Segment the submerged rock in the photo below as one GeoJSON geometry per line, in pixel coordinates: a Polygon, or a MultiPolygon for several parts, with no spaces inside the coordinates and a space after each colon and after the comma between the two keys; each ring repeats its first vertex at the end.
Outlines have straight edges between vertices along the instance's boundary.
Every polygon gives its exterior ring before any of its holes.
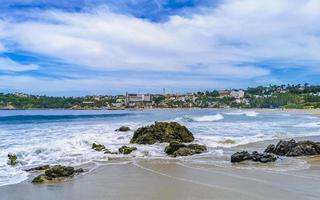
{"type": "Polygon", "coordinates": [[[122,126],[118,129],[115,130],[121,132],[126,132],[131,130],[129,127],[125,126],[122,126]]]}
{"type": "Polygon", "coordinates": [[[188,156],[196,154],[198,154],[202,153],[208,149],[203,145],[195,144],[191,144],[187,145],[182,143],[176,142],[172,142],[165,148],[165,152],[169,155],[172,155],[173,157],[182,156],[188,156]]]}
{"type": "Polygon", "coordinates": [[[155,124],[148,126],[140,128],[134,132],[134,134],[130,142],[132,143],[145,144],[153,144],[157,142],[161,143],[166,142],[171,142],[175,141],[182,142],[190,142],[194,141],[194,138],[192,133],[184,126],[183,126],[176,122],[155,122],[155,124]]]}
{"type": "Polygon", "coordinates": [[[319,155],[320,155],[320,144],[319,142],[305,141],[301,141],[297,142],[293,139],[288,141],[280,140],[276,146],[272,144],[271,144],[266,148],[264,152],[267,153],[272,153],[281,156],[287,156],[291,157],[300,156],[319,155]]]}
{"type": "Polygon", "coordinates": [[[244,161],[249,160],[256,162],[266,163],[269,162],[273,162],[277,160],[277,158],[274,154],[266,153],[262,153],[262,154],[255,151],[250,154],[250,153],[246,151],[241,151],[243,152],[237,152],[231,156],[231,162],[233,163],[240,162],[244,161]]]}
{"type": "Polygon", "coordinates": [[[51,167],[48,165],[44,165],[40,166],[32,168],[25,170],[26,172],[37,171],[41,171],[49,169],[51,167]]]}
{"type": "Polygon", "coordinates": [[[129,154],[134,151],[138,149],[136,147],[122,146],[123,147],[119,148],[119,152],[123,154],[129,154]]]}
{"type": "Polygon", "coordinates": [[[85,171],[81,168],[76,170],[72,167],[59,165],[54,165],[56,166],[51,167],[45,171],[45,173],[38,176],[34,178],[32,182],[35,183],[46,183],[56,181],[64,181],[65,179],[72,178],[75,174],[82,173],[85,171]]]}
{"type": "Polygon", "coordinates": [[[17,163],[17,156],[14,154],[8,154],[8,164],[12,166],[15,166],[17,163]]]}

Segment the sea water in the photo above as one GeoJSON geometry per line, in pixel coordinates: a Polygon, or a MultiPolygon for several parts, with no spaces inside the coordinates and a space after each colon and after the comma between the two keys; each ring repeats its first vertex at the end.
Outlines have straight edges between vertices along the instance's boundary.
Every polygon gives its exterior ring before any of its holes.
{"type": "MultiPolygon", "coordinates": [[[[28,173],[24,169],[45,164],[58,164],[76,166],[91,163],[107,162],[110,156],[101,152],[97,152],[91,149],[92,143],[96,142],[104,145],[113,151],[117,151],[122,145],[128,145],[133,134],[133,131],[142,126],[148,125],[156,121],[176,121],[184,125],[191,130],[195,137],[195,142],[205,145],[209,148],[203,163],[218,162],[217,158],[225,156],[227,150],[236,146],[265,140],[320,135],[320,118],[315,116],[301,113],[269,112],[261,112],[249,110],[215,109],[160,109],[158,110],[123,110],[119,111],[97,110],[50,110],[0,111],[0,186],[22,182],[28,178],[28,173]],[[15,168],[7,164],[7,153],[17,154],[19,163],[15,168]],[[121,126],[129,126],[132,131],[126,132],[118,132],[114,130],[121,126]]],[[[155,144],[153,145],[133,145],[139,149],[129,155],[111,155],[115,157],[124,157],[128,159],[170,159],[163,151],[167,144],[155,144]]],[[[190,159],[198,159],[196,156],[190,159]]]]}

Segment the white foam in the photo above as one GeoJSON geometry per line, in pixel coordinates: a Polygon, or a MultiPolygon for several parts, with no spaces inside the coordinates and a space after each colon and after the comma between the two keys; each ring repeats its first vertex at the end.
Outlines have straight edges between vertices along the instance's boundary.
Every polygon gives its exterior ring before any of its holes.
{"type": "Polygon", "coordinates": [[[255,111],[239,111],[235,112],[228,112],[223,114],[230,115],[236,115],[236,116],[240,115],[244,115],[250,117],[255,117],[259,114],[255,111]]]}
{"type": "Polygon", "coordinates": [[[302,128],[316,128],[320,127],[320,122],[312,122],[310,123],[302,123],[294,125],[293,126],[293,127],[302,128]]]}
{"type": "Polygon", "coordinates": [[[224,119],[223,115],[219,114],[215,114],[217,115],[208,115],[197,117],[191,117],[192,120],[196,122],[209,122],[218,121],[224,119]]]}

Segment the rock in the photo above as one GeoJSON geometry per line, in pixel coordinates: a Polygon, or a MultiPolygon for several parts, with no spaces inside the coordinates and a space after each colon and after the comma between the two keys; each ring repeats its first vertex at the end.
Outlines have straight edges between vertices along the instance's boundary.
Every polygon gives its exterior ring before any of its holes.
{"type": "Polygon", "coordinates": [[[26,172],[37,171],[41,171],[49,169],[51,167],[48,165],[42,165],[44,166],[40,166],[32,168],[25,170],[26,172]]]}
{"type": "Polygon", "coordinates": [[[56,165],[52,167],[45,171],[45,175],[48,177],[53,178],[64,177],[68,177],[74,175],[75,171],[76,170],[72,167],[64,166],[60,165],[56,165]]]}
{"type": "Polygon", "coordinates": [[[17,163],[17,156],[14,154],[8,154],[8,164],[12,166],[15,166],[17,163]]]}
{"type": "Polygon", "coordinates": [[[241,151],[243,152],[238,152],[232,155],[231,158],[231,162],[233,163],[240,162],[244,161],[249,160],[256,162],[266,163],[269,162],[273,162],[277,160],[277,157],[273,154],[266,153],[262,153],[262,154],[255,151],[250,154],[250,153],[246,151],[241,151]]]}
{"type": "Polygon", "coordinates": [[[62,181],[73,177],[75,174],[82,173],[85,171],[81,168],[80,168],[76,170],[72,167],[59,165],[54,165],[56,166],[51,167],[45,171],[45,173],[38,176],[34,178],[32,182],[35,183],[44,183],[62,181]]]}
{"type": "Polygon", "coordinates": [[[94,149],[96,151],[102,151],[106,150],[106,147],[104,145],[100,144],[93,143],[92,145],[92,149],[94,149]]]}
{"type": "Polygon", "coordinates": [[[137,148],[135,147],[121,146],[123,147],[119,148],[119,152],[123,154],[129,154],[133,151],[137,150],[137,148]]]}
{"type": "Polygon", "coordinates": [[[250,160],[251,159],[251,155],[250,153],[246,151],[241,151],[243,152],[238,152],[232,155],[231,158],[231,162],[241,162],[246,160],[250,160]]]}
{"type": "Polygon", "coordinates": [[[293,139],[288,141],[280,140],[276,146],[272,144],[267,147],[264,152],[267,153],[272,153],[281,156],[287,156],[291,157],[300,156],[319,155],[320,155],[320,143],[318,143],[310,141],[301,141],[297,142],[293,139]]]}
{"type": "Polygon", "coordinates": [[[52,180],[52,179],[43,174],[40,175],[36,177],[32,180],[32,183],[44,183],[49,181],[52,180]]]}
{"type": "Polygon", "coordinates": [[[174,141],[175,142],[171,142],[165,149],[165,151],[168,155],[172,155],[173,157],[182,156],[188,156],[196,154],[198,154],[202,153],[208,149],[203,145],[196,144],[192,144],[186,145],[185,144],[174,141]]]}
{"type": "Polygon", "coordinates": [[[134,132],[134,134],[130,142],[132,143],[145,144],[153,144],[157,142],[162,143],[167,142],[171,142],[175,141],[180,142],[190,142],[194,141],[194,138],[192,133],[184,126],[183,126],[176,122],[155,122],[155,124],[148,126],[140,128],[134,132]]]}
{"type": "Polygon", "coordinates": [[[122,126],[118,129],[115,130],[121,132],[126,132],[131,130],[129,127],[125,126],[122,126]]]}

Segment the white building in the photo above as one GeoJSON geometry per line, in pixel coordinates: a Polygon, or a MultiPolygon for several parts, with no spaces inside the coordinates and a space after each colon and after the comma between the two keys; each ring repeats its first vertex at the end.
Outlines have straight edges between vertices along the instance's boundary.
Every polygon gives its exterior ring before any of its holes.
{"type": "Polygon", "coordinates": [[[126,96],[125,101],[126,105],[143,105],[152,103],[152,98],[150,94],[130,94],[126,93],[126,96]]]}
{"type": "Polygon", "coordinates": [[[238,90],[240,91],[231,91],[230,96],[236,98],[236,99],[240,99],[244,98],[244,96],[245,94],[243,90],[238,90]]]}

